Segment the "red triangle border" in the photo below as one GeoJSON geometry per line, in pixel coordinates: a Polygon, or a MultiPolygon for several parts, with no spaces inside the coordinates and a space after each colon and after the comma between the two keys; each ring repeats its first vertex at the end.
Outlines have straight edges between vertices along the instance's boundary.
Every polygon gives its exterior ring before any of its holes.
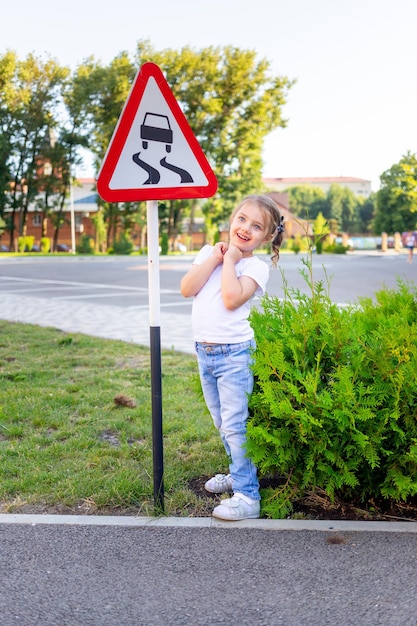
{"type": "Polygon", "coordinates": [[[142,66],[136,76],[130,93],[120,116],[101,167],[97,180],[97,191],[103,200],[109,202],[130,202],[148,200],[207,198],[214,196],[218,186],[217,179],[165,78],[159,66],[149,62],[142,66]],[[148,81],[150,77],[154,78],[172,114],[175,118],[188,144],[208,181],[207,186],[191,186],[183,185],[175,187],[155,187],[149,188],[113,189],[109,186],[134,120],[148,81]]]}

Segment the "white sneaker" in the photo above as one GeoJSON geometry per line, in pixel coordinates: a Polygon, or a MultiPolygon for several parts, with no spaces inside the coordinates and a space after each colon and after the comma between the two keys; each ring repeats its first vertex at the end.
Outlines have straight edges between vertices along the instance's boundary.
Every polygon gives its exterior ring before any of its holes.
{"type": "Polygon", "coordinates": [[[236,493],[230,498],[224,499],[214,510],[212,514],[215,517],[222,520],[231,521],[237,521],[245,519],[252,519],[259,518],[260,514],[260,501],[252,499],[240,493],[236,493]]]}
{"type": "Polygon", "coordinates": [[[216,474],[213,478],[209,479],[205,484],[205,488],[208,492],[215,493],[232,493],[233,491],[231,475],[220,474],[216,474]]]}

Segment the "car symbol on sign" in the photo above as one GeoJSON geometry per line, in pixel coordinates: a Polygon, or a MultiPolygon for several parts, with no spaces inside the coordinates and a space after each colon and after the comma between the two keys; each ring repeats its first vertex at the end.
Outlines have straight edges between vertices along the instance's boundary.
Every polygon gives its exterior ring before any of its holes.
{"type": "Polygon", "coordinates": [[[142,141],[142,147],[147,150],[149,141],[156,141],[166,143],[166,150],[169,154],[173,140],[173,135],[167,115],[156,114],[147,112],[145,115],[143,122],[140,127],[140,134],[142,141]]]}

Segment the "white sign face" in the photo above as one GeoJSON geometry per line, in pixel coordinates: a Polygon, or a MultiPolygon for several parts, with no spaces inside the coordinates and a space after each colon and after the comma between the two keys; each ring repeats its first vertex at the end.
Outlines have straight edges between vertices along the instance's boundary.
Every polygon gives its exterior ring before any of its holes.
{"type": "Polygon", "coordinates": [[[97,188],[100,195],[105,201],[129,201],[153,199],[173,199],[207,197],[214,195],[217,189],[217,181],[211,168],[158,66],[148,62],[142,68],[137,76],[114,133],[97,180],[97,188]]]}
{"type": "Polygon", "coordinates": [[[154,78],[150,77],[146,86],[138,109],[115,170],[109,184],[110,189],[126,189],[146,186],[169,187],[177,187],[183,183],[192,186],[203,186],[208,184],[208,180],[201,168],[186,140],[183,133],[171,112],[154,78]]]}

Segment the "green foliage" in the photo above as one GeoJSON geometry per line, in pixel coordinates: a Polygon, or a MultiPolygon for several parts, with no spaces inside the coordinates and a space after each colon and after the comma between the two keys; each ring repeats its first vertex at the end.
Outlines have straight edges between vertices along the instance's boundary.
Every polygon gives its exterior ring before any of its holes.
{"type": "Polygon", "coordinates": [[[328,223],[320,211],[314,221],[314,234],[316,238],[322,238],[330,233],[330,229],[328,223]]]}
{"type": "Polygon", "coordinates": [[[133,244],[131,240],[125,232],[115,241],[111,250],[109,248],[109,253],[123,255],[128,255],[132,253],[133,249],[133,244]]]}
{"type": "Polygon", "coordinates": [[[51,243],[50,238],[46,237],[42,237],[41,240],[40,244],[41,250],[43,253],[47,253],[49,252],[51,247],[51,243]]]}
{"type": "Polygon", "coordinates": [[[169,250],[169,246],[168,235],[167,233],[162,233],[161,238],[161,254],[163,255],[167,255],[169,250]]]}
{"type": "Polygon", "coordinates": [[[290,250],[297,254],[301,251],[305,252],[310,250],[311,246],[311,241],[309,237],[297,234],[297,235],[291,238],[284,240],[284,245],[281,247],[286,250],[290,250]]]}
{"type": "MultiPolygon", "coordinates": [[[[232,46],[157,50],[147,41],[139,41],[134,59],[124,50],[105,65],[90,57],[72,72],[48,56],[44,59],[29,55],[22,61],[11,51],[0,56],[1,114],[0,125],[0,185],[7,194],[0,194],[0,217],[4,216],[6,209],[12,212],[12,231],[19,213],[22,230],[26,224],[30,204],[35,203],[39,212],[52,221],[56,215],[60,215],[70,188],[71,170],[80,160],[80,148],[87,148],[93,152],[97,169],[101,163],[139,67],[149,60],[159,65],[218,178],[221,203],[209,198],[207,211],[215,224],[224,219],[242,196],[257,191],[262,185],[262,154],[264,139],[274,129],[287,126],[281,111],[293,82],[285,76],[276,75],[269,60],[257,58],[256,51],[240,49],[232,46]],[[51,166],[47,173],[33,164],[42,159],[51,166]],[[14,187],[6,191],[6,185],[12,181],[14,187]],[[21,180],[25,180],[25,192],[21,190],[21,180]]],[[[97,233],[97,251],[103,251],[106,234],[108,246],[122,225],[129,233],[128,216],[131,222],[140,210],[137,203],[125,203],[121,217],[118,205],[111,207],[105,203],[102,208],[107,233],[97,233]]],[[[177,233],[184,211],[191,210],[191,203],[181,202],[170,219],[170,239],[177,233]]],[[[60,223],[56,224],[55,242],[60,223]]]]}
{"type": "Polygon", "coordinates": [[[296,237],[292,240],[291,245],[289,248],[292,249],[295,254],[298,254],[300,252],[301,248],[301,239],[300,237],[296,237]]]}
{"type": "Polygon", "coordinates": [[[323,246],[325,237],[330,233],[330,228],[322,213],[320,211],[314,221],[314,236],[317,254],[322,254],[323,250],[323,246]]]}
{"type": "MultiPolygon", "coordinates": [[[[2,188],[2,206],[11,212],[13,219],[17,211],[20,215],[21,235],[27,222],[29,205],[36,200],[42,189],[46,191],[45,178],[41,175],[37,166],[38,159],[44,157],[50,158],[52,129],[58,128],[62,110],[61,92],[69,74],[69,70],[60,66],[50,56],[44,59],[38,58],[33,54],[28,54],[25,60],[19,60],[14,52],[6,52],[0,59],[0,101],[2,113],[0,117],[0,183],[15,183],[2,188]]],[[[11,241],[14,239],[15,219],[10,220],[11,241]]],[[[64,125],[57,134],[64,134],[64,125]]],[[[63,173],[63,162],[60,166],[63,173]]]]}
{"type": "Polygon", "coordinates": [[[94,224],[96,237],[96,242],[97,248],[99,252],[104,252],[105,250],[106,239],[107,231],[106,225],[104,219],[104,213],[101,207],[95,214],[91,216],[91,220],[94,224]]]}
{"type": "Polygon", "coordinates": [[[332,219],[336,221],[340,230],[346,232],[353,232],[356,227],[356,214],[360,205],[360,201],[350,189],[348,188],[333,184],[330,188],[327,194],[328,213],[326,216],[329,220],[332,219]]]}
{"type": "Polygon", "coordinates": [[[323,241],[323,248],[324,252],[328,253],[337,254],[346,254],[346,253],[349,249],[349,247],[344,245],[340,243],[331,243],[333,244],[325,243],[323,241]]]}
{"type": "Polygon", "coordinates": [[[365,234],[372,234],[372,224],[375,216],[376,210],[376,193],[372,193],[369,197],[363,200],[360,204],[357,211],[357,232],[365,234]]]}
{"type": "Polygon", "coordinates": [[[76,251],[81,254],[94,254],[94,241],[92,237],[88,235],[84,234],[85,235],[82,235],[78,243],[76,251]]]}
{"type": "Polygon", "coordinates": [[[322,189],[307,185],[300,185],[288,188],[289,201],[292,213],[303,219],[315,220],[319,218],[327,221],[331,231],[336,232],[340,231],[349,232],[365,232],[369,230],[374,211],[374,204],[371,198],[365,202],[362,197],[356,195],[348,188],[333,183],[326,194],[322,189]]]}
{"type": "Polygon", "coordinates": [[[34,236],[20,236],[18,239],[18,251],[22,253],[25,252],[30,252],[34,246],[35,238],[34,236]]]}
{"type": "MultiPolygon", "coordinates": [[[[75,77],[76,91],[82,94],[85,117],[91,125],[90,146],[97,158],[97,163],[101,162],[137,70],[145,62],[152,61],[161,68],[194,133],[217,175],[222,204],[208,201],[210,214],[218,221],[229,215],[231,209],[239,198],[258,189],[262,183],[262,152],[264,139],[272,130],[286,125],[281,111],[293,82],[286,77],[275,75],[269,62],[264,59],[258,59],[255,51],[231,47],[208,47],[198,50],[186,47],[179,50],[171,49],[156,50],[148,40],[138,41],[136,57],[132,62],[125,53],[121,53],[106,68],[91,61],[78,69],[75,77]],[[214,216],[218,207],[221,212],[214,216]]],[[[175,223],[180,224],[180,214],[175,223]]]]}
{"type": "Polygon", "coordinates": [[[317,241],[316,246],[316,250],[317,254],[322,254],[323,250],[323,240],[321,239],[317,241]]]}
{"type": "Polygon", "coordinates": [[[326,201],[326,194],[322,189],[309,185],[296,185],[287,189],[291,211],[301,219],[313,219],[322,211],[326,201]]]}
{"type": "Polygon", "coordinates": [[[399,162],[381,175],[381,186],[376,195],[377,208],[373,227],[374,233],[386,232],[390,233],[414,230],[417,225],[417,156],[408,152],[399,162]]]}
{"type": "Polygon", "coordinates": [[[267,297],[263,301],[263,310],[253,310],[251,319],[257,343],[254,368],[255,388],[251,400],[252,417],[248,425],[248,451],[262,475],[283,477],[280,489],[269,489],[263,493],[263,509],[267,516],[281,518],[292,510],[292,502],[304,495],[307,490],[322,489],[331,497],[353,498],[363,501],[370,496],[404,501],[417,494],[417,300],[417,290],[399,281],[397,290],[381,290],[374,299],[361,299],[357,306],[342,308],[332,303],[323,283],[313,283],[311,261],[303,261],[306,266],[302,273],[311,290],[311,296],[285,287],[285,300],[267,297]]]}

